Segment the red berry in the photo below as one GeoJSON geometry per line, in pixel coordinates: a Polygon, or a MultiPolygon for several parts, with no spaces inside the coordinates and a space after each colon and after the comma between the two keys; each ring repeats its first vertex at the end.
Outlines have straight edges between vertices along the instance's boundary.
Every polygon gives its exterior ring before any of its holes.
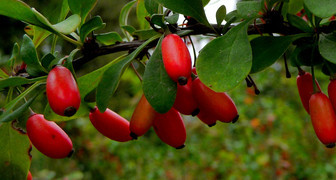
{"type": "Polygon", "coordinates": [[[27,180],[32,180],[33,179],[30,171],[29,171],[27,176],[27,180]]]}
{"type": "MultiPolygon", "coordinates": [[[[308,114],[309,114],[309,100],[312,95],[314,92],[313,86],[312,75],[308,72],[306,72],[300,69],[299,74],[297,77],[297,84],[298,90],[300,97],[302,103],[304,107],[308,114]]],[[[320,87],[317,81],[315,81],[316,84],[319,90],[320,91],[321,91],[320,87]]]]}
{"type": "Polygon", "coordinates": [[[51,158],[63,158],[67,157],[71,155],[73,151],[73,146],[70,138],[55,122],[46,120],[42,114],[35,114],[30,116],[27,122],[26,127],[28,136],[33,145],[42,153],[47,156],[51,158]]]}
{"type": "Polygon", "coordinates": [[[46,89],[48,101],[53,111],[58,114],[64,116],[71,116],[75,114],[79,107],[81,102],[79,90],[75,80],[71,72],[66,68],[62,66],[55,66],[49,73],[47,80],[46,89]]]}
{"type": "Polygon", "coordinates": [[[336,110],[336,80],[334,79],[332,80],[331,80],[328,86],[328,92],[329,98],[333,106],[335,112],[336,110]]]}
{"type": "Polygon", "coordinates": [[[199,112],[198,105],[192,94],[192,82],[191,78],[189,78],[187,84],[182,86],[178,84],[177,87],[177,92],[175,101],[173,107],[178,111],[183,114],[188,115],[192,115],[194,116],[198,114],[199,112]]]}
{"type": "Polygon", "coordinates": [[[152,107],[147,100],[143,94],[142,96],[134,111],[130,121],[130,127],[131,135],[133,139],[137,139],[138,136],[141,136],[147,132],[153,124],[154,119],[156,111],[155,113],[155,111],[152,107]]]}
{"type": "Polygon", "coordinates": [[[118,114],[109,109],[108,109],[103,113],[100,112],[97,107],[91,111],[89,116],[90,120],[93,125],[100,133],[109,138],[116,141],[123,142],[131,140],[129,122],[118,114]]]}
{"type": "Polygon", "coordinates": [[[238,115],[237,109],[232,99],[225,93],[224,92],[220,93],[216,92],[212,90],[201,82],[199,78],[197,78],[193,81],[192,85],[193,91],[193,95],[198,104],[200,111],[204,111],[211,114],[211,116],[223,122],[233,122],[233,123],[237,121],[239,116],[238,115]]]}
{"type": "Polygon", "coordinates": [[[187,47],[179,36],[175,34],[169,34],[163,39],[162,44],[162,55],[164,66],[168,75],[173,81],[177,82],[181,85],[185,85],[186,84],[188,79],[191,75],[191,58],[187,47]]]}
{"type": "Polygon", "coordinates": [[[215,124],[216,126],[216,119],[217,121],[216,117],[213,117],[212,114],[207,112],[203,110],[200,110],[199,114],[197,116],[202,122],[206,124],[210,127],[214,126],[215,124]]]}
{"type": "Polygon", "coordinates": [[[327,96],[320,92],[319,93],[313,94],[310,99],[309,103],[309,107],[312,124],[316,134],[320,141],[328,147],[333,147],[335,146],[336,138],[336,116],[331,103],[327,96]]]}
{"type": "Polygon", "coordinates": [[[157,113],[155,118],[154,121],[154,129],[159,138],[164,142],[169,145],[177,149],[181,149],[186,145],[184,145],[186,138],[186,132],[182,117],[181,116],[174,108],[171,108],[167,113],[161,114],[157,113]]]}

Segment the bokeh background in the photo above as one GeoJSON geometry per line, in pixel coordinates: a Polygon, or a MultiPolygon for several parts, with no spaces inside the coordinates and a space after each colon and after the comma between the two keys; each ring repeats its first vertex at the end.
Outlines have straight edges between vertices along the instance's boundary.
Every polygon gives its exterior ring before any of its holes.
{"type": "MultiPolygon", "coordinates": [[[[331,179],[335,179],[336,163],[335,149],[328,149],[318,141],[311,124],[309,115],[305,111],[300,101],[296,86],[297,68],[289,67],[292,77],[288,79],[285,76],[284,62],[281,58],[273,66],[262,72],[252,76],[261,92],[257,97],[253,89],[247,88],[245,82],[233,90],[229,92],[237,107],[240,115],[238,122],[234,124],[226,124],[218,122],[216,126],[210,128],[196,118],[189,116],[183,116],[187,132],[186,148],[179,150],[175,149],[161,142],[152,129],[144,136],[137,140],[124,143],[115,142],[106,138],[94,129],[87,116],[60,124],[72,139],[76,152],[71,158],[58,160],[48,158],[33,148],[33,156],[30,170],[36,180],[83,180],[136,179],[191,179],[331,179]]],[[[128,69],[123,76],[118,89],[108,107],[129,120],[136,105],[142,94],[140,81],[132,70],[128,69]]],[[[0,59],[8,59],[14,42],[21,42],[24,24],[15,20],[0,16],[0,59]]],[[[119,12],[127,0],[100,0],[91,15],[100,15],[107,25],[104,31],[115,31],[120,32],[118,20],[119,12]]],[[[27,3],[52,19],[57,10],[58,0],[50,0],[46,2],[42,0],[28,0],[27,3]]],[[[76,73],[80,76],[102,66],[121,54],[114,54],[101,57],[86,64],[76,73]]],[[[65,56],[75,47],[59,39],[57,50],[65,56]]],[[[317,77],[323,91],[326,92],[329,78],[321,73],[318,68],[317,77]]],[[[47,39],[39,49],[40,56],[50,49],[50,39],[47,39]]],[[[46,102],[43,97],[39,97],[40,103],[34,105],[35,110],[41,113],[46,102]]],[[[130,15],[129,24],[138,27],[134,8],[130,15]]],[[[202,47],[204,37],[194,37],[198,52],[202,47]]],[[[211,0],[210,5],[213,1],[221,3],[225,1],[211,0]]],[[[5,97],[2,93],[1,98],[5,97]]]]}

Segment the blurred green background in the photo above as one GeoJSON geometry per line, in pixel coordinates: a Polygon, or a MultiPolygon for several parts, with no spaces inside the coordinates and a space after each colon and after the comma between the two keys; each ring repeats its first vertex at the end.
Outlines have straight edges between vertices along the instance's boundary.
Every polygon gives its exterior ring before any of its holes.
{"type": "MultiPolygon", "coordinates": [[[[87,117],[65,122],[60,124],[72,139],[76,153],[71,158],[58,160],[48,158],[33,148],[31,170],[35,180],[68,180],[133,179],[241,179],[336,179],[336,164],[335,149],[327,149],[317,138],[312,127],[309,116],[302,107],[296,87],[297,68],[289,67],[293,78],[285,79],[285,72],[282,59],[271,67],[260,73],[252,75],[261,92],[259,96],[253,95],[253,89],[246,88],[246,83],[242,84],[229,93],[236,104],[240,115],[238,122],[234,124],[226,124],[218,122],[216,126],[210,128],[197,119],[190,116],[183,116],[187,132],[186,148],[179,150],[175,149],[161,142],[152,129],[144,136],[134,141],[122,143],[109,140],[96,131],[87,117]]],[[[141,83],[132,70],[128,69],[122,78],[118,89],[108,107],[129,120],[141,94],[141,83]]],[[[22,37],[24,24],[1,16],[1,30],[0,34],[2,41],[0,48],[0,59],[8,57],[14,42],[20,42],[22,37]]],[[[106,31],[120,31],[118,27],[118,18],[121,7],[129,1],[124,0],[113,1],[100,0],[91,15],[100,15],[107,24],[106,31]]],[[[51,0],[47,3],[43,1],[31,0],[26,2],[46,15],[53,14],[54,7],[59,1],[51,0]]],[[[76,72],[79,76],[98,68],[118,55],[110,55],[99,58],[85,65],[80,71],[76,72]]],[[[329,78],[317,70],[317,77],[323,91],[326,92],[329,78]]],[[[58,51],[64,55],[70,52],[73,47],[65,42],[59,41],[58,51]]],[[[39,50],[42,55],[50,46],[50,38],[43,45],[39,50]]],[[[131,14],[130,24],[136,26],[135,8],[131,14]]],[[[36,105],[37,110],[42,107],[43,105],[36,105]]]]}

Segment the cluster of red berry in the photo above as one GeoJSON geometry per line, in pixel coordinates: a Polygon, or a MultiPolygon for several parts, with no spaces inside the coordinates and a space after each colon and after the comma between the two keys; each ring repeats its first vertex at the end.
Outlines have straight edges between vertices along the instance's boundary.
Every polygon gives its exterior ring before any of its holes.
{"type": "Polygon", "coordinates": [[[317,81],[315,80],[316,89],[319,89],[314,91],[313,79],[311,74],[300,69],[299,70],[299,74],[297,78],[297,85],[301,101],[304,107],[308,114],[310,114],[313,127],[318,138],[326,147],[331,148],[335,146],[336,140],[336,113],[335,115],[336,109],[336,80],[331,80],[328,86],[328,92],[329,98],[322,92],[320,87],[317,81]]]}
{"type": "MultiPolygon", "coordinates": [[[[162,54],[164,65],[168,75],[173,81],[177,82],[177,93],[174,105],[167,113],[161,114],[156,112],[149,103],[144,95],[141,98],[134,111],[130,121],[109,109],[101,113],[97,107],[91,109],[89,117],[92,124],[103,135],[113,140],[121,142],[129,141],[143,135],[153,126],[156,133],[162,141],[171,146],[178,149],[183,148],[186,138],[186,131],[181,114],[197,116],[199,119],[210,127],[216,124],[217,120],[228,123],[231,122],[236,122],[239,116],[235,105],[231,98],[225,93],[219,93],[212,90],[202,83],[197,77],[195,68],[192,68],[190,55],[186,45],[178,35],[170,34],[163,39],[162,46],[162,54]]],[[[29,118],[26,125],[28,137],[34,146],[42,153],[51,158],[64,158],[70,156],[73,152],[73,146],[70,138],[55,122],[46,120],[42,114],[37,114],[33,113],[29,118]]],[[[81,100],[79,90],[75,79],[70,71],[66,68],[62,66],[55,66],[48,74],[46,89],[48,101],[51,108],[56,114],[63,116],[70,116],[74,115],[80,106],[81,100]]]]}

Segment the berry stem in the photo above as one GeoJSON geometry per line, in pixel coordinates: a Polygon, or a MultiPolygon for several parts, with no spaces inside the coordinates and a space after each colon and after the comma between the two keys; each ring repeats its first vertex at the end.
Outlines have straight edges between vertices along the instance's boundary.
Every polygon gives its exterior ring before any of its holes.
{"type": "Polygon", "coordinates": [[[316,49],[318,40],[318,35],[315,35],[314,38],[314,43],[311,54],[311,67],[312,79],[314,94],[320,91],[319,90],[319,88],[318,90],[315,80],[316,82],[314,67],[313,63],[314,61],[314,57],[315,53],[314,53],[316,49]]]}
{"type": "Polygon", "coordinates": [[[314,66],[312,64],[311,69],[312,77],[313,81],[312,79],[313,85],[314,94],[319,92],[319,91],[315,82],[316,79],[315,76],[314,66]]]}
{"type": "Polygon", "coordinates": [[[142,83],[143,79],[139,72],[137,71],[133,63],[132,61],[131,66],[137,76],[142,83]]]}
{"type": "Polygon", "coordinates": [[[248,87],[252,87],[253,85],[251,82],[248,77],[246,78],[245,79],[247,86],[248,87]]]}
{"type": "Polygon", "coordinates": [[[189,39],[191,43],[193,51],[194,57],[194,65],[195,67],[197,57],[196,54],[196,52],[194,44],[192,40],[191,36],[188,36],[189,39]]]}
{"type": "Polygon", "coordinates": [[[255,93],[256,95],[260,94],[260,91],[254,81],[250,75],[248,75],[249,80],[252,84],[253,88],[254,86],[255,93]]]}
{"type": "Polygon", "coordinates": [[[287,62],[286,54],[284,53],[283,57],[284,59],[285,68],[286,72],[286,78],[291,78],[291,74],[290,74],[287,62]]]}

